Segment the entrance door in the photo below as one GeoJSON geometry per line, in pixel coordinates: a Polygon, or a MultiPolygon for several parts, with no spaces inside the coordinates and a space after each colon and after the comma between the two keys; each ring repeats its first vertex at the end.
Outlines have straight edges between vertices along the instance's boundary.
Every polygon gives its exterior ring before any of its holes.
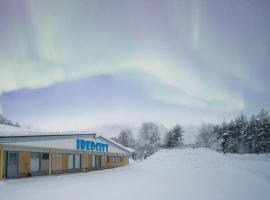
{"type": "Polygon", "coordinates": [[[19,156],[18,152],[8,152],[7,155],[7,178],[17,177],[18,175],[18,161],[19,156]]]}

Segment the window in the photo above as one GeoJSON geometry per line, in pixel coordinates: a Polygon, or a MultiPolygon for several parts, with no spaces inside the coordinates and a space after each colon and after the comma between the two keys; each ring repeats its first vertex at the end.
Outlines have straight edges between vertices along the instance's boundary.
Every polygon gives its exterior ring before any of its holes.
{"type": "Polygon", "coordinates": [[[68,169],[73,169],[74,167],[74,155],[73,154],[69,154],[68,157],[68,169]]]}
{"type": "Polygon", "coordinates": [[[80,168],[81,159],[80,158],[80,154],[76,154],[75,157],[75,167],[76,169],[80,168]]]}
{"type": "Polygon", "coordinates": [[[33,172],[38,172],[40,168],[39,163],[40,165],[40,153],[31,153],[30,167],[30,171],[33,172]]]}
{"type": "Polygon", "coordinates": [[[43,153],[42,156],[43,161],[44,160],[48,160],[49,158],[49,154],[47,153],[43,153]]]}
{"type": "Polygon", "coordinates": [[[92,166],[94,169],[95,165],[95,155],[92,155],[92,166]]]}
{"type": "Polygon", "coordinates": [[[41,171],[44,172],[48,171],[49,169],[49,154],[47,153],[42,153],[41,160],[41,171]]]}

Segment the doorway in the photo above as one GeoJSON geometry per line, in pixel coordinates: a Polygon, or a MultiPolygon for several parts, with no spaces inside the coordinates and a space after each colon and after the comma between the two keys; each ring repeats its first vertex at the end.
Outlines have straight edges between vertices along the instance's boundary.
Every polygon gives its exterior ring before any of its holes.
{"type": "Polygon", "coordinates": [[[19,153],[17,152],[7,152],[7,178],[9,178],[18,177],[18,169],[19,153]]]}

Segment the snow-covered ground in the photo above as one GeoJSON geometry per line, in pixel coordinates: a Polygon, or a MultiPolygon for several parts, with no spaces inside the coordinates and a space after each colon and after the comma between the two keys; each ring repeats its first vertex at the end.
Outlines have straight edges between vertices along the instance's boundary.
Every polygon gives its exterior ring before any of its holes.
{"type": "Polygon", "coordinates": [[[29,200],[58,200],[63,199],[67,200],[82,199],[106,199],[129,200],[197,200],[270,200],[270,155],[240,155],[222,154],[205,149],[181,149],[177,150],[162,150],[157,153],[148,159],[140,163],[132,162],[129,166],[107,170],[75,174],[17,179],[4,181],[0,181],[0,200],[18,200],[22,199],[29,200]]]}

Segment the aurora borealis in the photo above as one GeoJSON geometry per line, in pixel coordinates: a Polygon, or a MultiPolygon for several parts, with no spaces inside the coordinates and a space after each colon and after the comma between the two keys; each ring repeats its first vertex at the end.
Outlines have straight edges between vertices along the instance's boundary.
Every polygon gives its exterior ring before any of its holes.
{"type": "Polygon", "coordinates": [[[217,1],[211,0],[200,1],[196,0],[118,0],[114,1],[102,0],[59,0],[55,1],[27,0],[0,0],[0,95],[1,111],[9,118],[45,128],[88,128],[98,125],[114,123],[139,123],[144,120],[152,120],[169,125],[176,122],[187,124],[219,121],[232,116],[242,111],[253,114],[263,107],[269,110],[270,106],[269,80],[270,68],[269,54],[270,50],[270,2],[251,0],[244,1],[222,0],[217,1]]]}

